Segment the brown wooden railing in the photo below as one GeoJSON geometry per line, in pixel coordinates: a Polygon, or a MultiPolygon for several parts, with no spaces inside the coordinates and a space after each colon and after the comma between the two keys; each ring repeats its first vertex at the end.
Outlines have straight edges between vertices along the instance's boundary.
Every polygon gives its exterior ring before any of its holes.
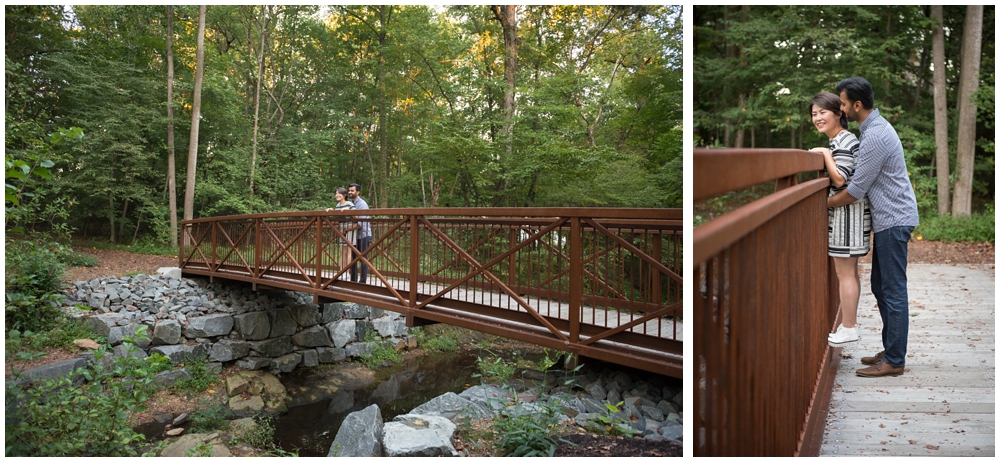
{"type": "Polygon", "coordinates": [[[798,183],[797,174],[824,170],[822,155],[805,151],[785,149],[694,149],[694,201],[698,201],[775,180],[775,192],[693,229],[694,279],[694,377],[695,409],[694,413],[695,456],[772,456],[817,455],[838,360],[826,343],[838,313],[836,281],[827,258],[827,194],[830,179],[823,177],[798,183]]]}
{"type": "Polygon", "coordinates": [[[319,300],[351,301],[406,314],[409,326],[443,322],[677,377],[682,377],[682,212],[674,209],[535,208],[437,208],[433,209],[375,209],[364,211],[275,213],[198,219],[183,222],[180,266],[184,274],[248,282],[252,284],[311,293],[319,300]],[[360,253],[344,231],[361,220],[372,227],[371,246],[360,253]],[[368,265],[368,278],[365,283],[349,281],[351,265],[368,265]]]}

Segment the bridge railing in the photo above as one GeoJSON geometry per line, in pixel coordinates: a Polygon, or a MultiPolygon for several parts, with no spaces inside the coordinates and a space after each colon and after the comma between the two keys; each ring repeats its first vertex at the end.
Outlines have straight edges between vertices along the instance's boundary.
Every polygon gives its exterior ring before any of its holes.
{"type": "Polygon", "coordinates": [[[702,456],[785,456],[818,454],[836,363],[826,338],[837,317],[836,281],[827,258],[827,199],[829,178],[821,177],[799,183],[797,174],[825,169],[821,154],[789,149],[694,149],[694,201],[772,181],[776,183],[775,192],[696,227],[693,232],[694,278],[694,354],[691,360],[695,378],[695,454],[702,456]]]}
{"type": "Polygon", "coordinates": [[[526,209],[437,208],[433,209],[374,209],[365,211],[277,213],[197,219],[183,222],[180,266],[184,272],[312,293],[318,298],[353,301],[408,314],[408,323],[443,322],[470,327],[596,358],[620,362],[625,357],[634,366],[676,376],[682,375],[681,317],[682,309],[682,211],[669,209],[536,208],[526,209]],[[360,222],[370,226],[372,236],[369,248],[359,253],[349,229],[360,222]],[[360,274],[361,265],[367,265],[367,281],[351,282],[351,266],[360,274]]]}

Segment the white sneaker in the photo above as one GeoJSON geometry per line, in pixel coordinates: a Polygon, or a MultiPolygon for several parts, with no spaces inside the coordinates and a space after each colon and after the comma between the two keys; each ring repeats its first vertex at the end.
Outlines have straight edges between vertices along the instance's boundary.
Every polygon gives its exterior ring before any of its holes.
{"type": "Polygon", "coordinates": [[[846,328],[840,325],[836,332],[829,334],[828,339],[828,344],[833,347],[841,347],[850,344],[857,343],[860,339],[860,329],[857,325],[855,328],[846,328]]]}

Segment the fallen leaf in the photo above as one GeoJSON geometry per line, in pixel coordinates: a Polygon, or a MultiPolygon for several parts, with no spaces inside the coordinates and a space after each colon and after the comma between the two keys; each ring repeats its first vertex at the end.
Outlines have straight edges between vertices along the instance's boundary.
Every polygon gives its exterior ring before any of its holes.
{"type": "Polygon", "coordinates": [[[879,424],[879,428],[885,428],[885,425],[883,424],[879,424]]]}
{"type": "Polygon", "coordinates": [[[918,442],[915,440],[910,439],[912,440],[908,440],[909,444],[915,444],[918,442]]]}
{"type": "Polygon", "coordinates": [[[939,448],[939,446],[936,446],[928,444],[929,445],[925,445],[925,448],[931,450],[938,450],[939,448]]]}

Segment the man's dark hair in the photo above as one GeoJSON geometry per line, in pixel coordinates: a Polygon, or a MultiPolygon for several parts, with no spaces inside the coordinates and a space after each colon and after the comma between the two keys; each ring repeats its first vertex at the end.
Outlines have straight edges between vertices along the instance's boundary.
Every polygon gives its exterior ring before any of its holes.
{"type": "Polygon", "coordinates": [[[855,76],[847,78],[839,82],[836,87],[837,93],[846,93],[847,98],[851,101],[860,101],[865,109],[873,109],[874,93],[871,84],[864,78],[855,76]]]}
{"type": "Polygon", "coordinates": [[[355,183],[352,183],[348,185],[348,188],[353,187],[359,192],[363,191],[362,190],[361,186],[359,184],[355,183]]]}

